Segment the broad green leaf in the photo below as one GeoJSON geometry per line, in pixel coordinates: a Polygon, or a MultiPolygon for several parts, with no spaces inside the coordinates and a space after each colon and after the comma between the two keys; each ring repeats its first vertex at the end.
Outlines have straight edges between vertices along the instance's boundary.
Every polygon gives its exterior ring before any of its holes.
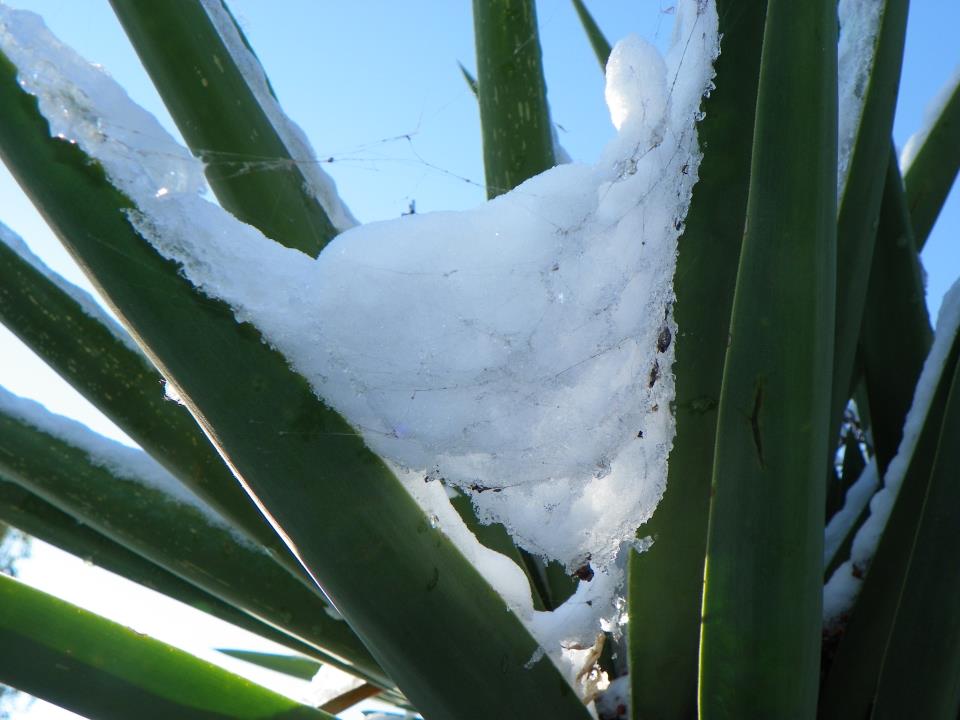
{"type": "Polygon", "coordinates": [[[256,665],[304,680],[311,680],[322,664],[308,657],[285,655],[226,648],[218,648],[218,652],[256,665]]]}
{"type": "MultiPolygon", "coordinates": [[[[854,608],[823,686],[819,717],[823,720],[842,720],[868,716],[875,699],[878,683],[890,637],[899,615],[900,600],[909,570],[943,426],[949,393],[960,355],[960,340],[955,337],[935,389],[914,450],[911,456],[895,502],[854,608]]],[[[955,437],[946,441],[955,443],[955,437]]]]}
{"type": "Polygon", "coordinates": [[[954,88],[909,165],[904,169],[907,203],[918,250],[923,248],[960,169],[960,83],[954,88]]]}
{"type": "Polygon", "coordinates": [[[556,164],[549,109],[547,102],[534,0],[473,0],[473,12],[477,61],[477,77],[487,194],[488,198],[496,197],[556,164]]]}
{"type": "Polygon", "coordinates": [[[697,127],[701,147],[710,147],[700,166],[683,234],[680,238],[676,274],[674,316],[680,329],[673,371],[677,379],[674,411],[677,431],[670,457],[667,489],[651,520],[639,529],[639,537],[653,536],[655,544],[644,553],[630,555],[628,590],[632,705],[635,718],[687,718],[695,715],[704,562],[711,477],[720,386],[747,199],[753,129],[752,114],[744,111],[755,106],[766,2],[741,3],[721,0],[718,5],[722,50],[716,62],[716,88],[704,102],[705,118],[697,127]]]}
{"type": "Polygon", "coordinates": [[[932,342],[932,333],[926,304],[923,276],[906,206],[902,182],[894,153],[891,149],[872,265],[860,340],[864,377],[869,401],[874,450],[882,474],[899,447],[904,421],[912,401],[915,387],[932,342]]]}
{"type": "Polygon", "coordinates": [[[355,663],[358,672],[378,678],[380,684],[390,684],[346,624],[330,616],[326,605],[318,595],[273,563],[268,555],[213,519],[200,509],[151,484],[151,479],[132,477],[111,466],[111,458],[93,458],[84,446],[72,444],[0,409],[0,473],[113,540],[216,597],[290,633],[300,639],[355,663]]]}
{"type": "Polygon", "coordinates": [[[288,720],[331,717],[326,712],[306,707],[163,643],[85,611],[0,574],[0,648],[0,681],[94,720],[171,720],[288,720]]]}
{"type": "Polygon", "coordinates": [[[884,0],[881,12],[871,75],[865,93],[860,121],[840,204],[837,225],[837,291],[832,384],[831,419],[832,436],[837,438],[843,413],[853,389],[855,362],[867,292],[884,184],[906,30],[907,0],[884,0]]]}
{"type": "Polygon", "coordinates": [[[896,618],[886,646],[872,716],[878,720],[911,717],[953,720],[960,710],[960,620],[957,615],[956,600],[960,592],[960,575],[957,571],[956,559],[960,553],[960,485],[957,481],[957,470],[960,463],[960,365],[943,380],[949,380],[950,388],[942,422],[937,429],[938,439],[928,484],[919,516],[909,564],[900,592],[896,618]]]}
{"type": "Polygon", "coordinates": [[[33,266],[10,247],[0,241],[0,321],[46,362],[176,477],[219,511],[239,529],[272,551],[277,559],[299,576],[304,571],[239,484],[186,408],[165,398],[163,388],[164,379],[143,355],[131,349],[103,324],[85,312],[76,299],[60,285],[33,266]]]}
{"type": "Polygon", "coordinates": [[[113,541],[17,484],[7,481],[0,476],[0,520],[34,537],[93,564],[225,621],[302,653],[318,655],[327,661],[327,657],[314,648],[239,610],[153,563],[122,545],[113,541]]]}
{"type": "Polygon", "coordinates": [[[602,71],[605,70],[607,61],[611,52],[611,46],[583,2],[583,0],[572,0],[576,12],[599,63],[602,71]]]}
{"type": "Polygon", "coordinates": [[[190,149],[205,162],[207,180],[224,208],[278,242],[315,256],[338,231],[315,195],[309,190],[310,180],[303,163],[316,163],[316,159],[294,157],[263,107],[231,50],[250,52],[249,59],[261,70],[241,31],[220,0],[214,0],[211,6],[238,35],[238,48],[228,47],[200,0],[179,0],[175,2],[145,3],[138,0],[111,0],[111,5],[190,149]]]}
{"type": "Polygon", "coordinates": [[[704,591],[699,708],[701,718],[812,718],[816,707],[819,670],[823,558],[824,470],[834,442],[828,434],[835,297],[837,132],[836,4],[830,0],[799,3],[789,0],[770,0],[767,7],[760,71],[747,212],[719,405],[704,591]]]}
{"type": "Polygon", "coordinates": [[[389,470],[342,418],[318,401],[305,380],[291,371],[285,358],[265,344],[256,329],[236,322],[228,306],[200,295],[179,273],[176,265],[161,258],[133,228],[125,214],[132,202],[108,183],[101,168],[70,143],[51,137],[35,100],[19,87],[12,64],[0,61],[0,153],[15,176],[127,325],[132,328],[166,377],[172,378],[183,398],[237,474],[264,507],[321,587],[405,694],[425,716],[475,718],[521,716],[529,718],[587,718],[587,712],[548,659],[527,666],[538,646],[504,602],[424,513],[389,470]]]}

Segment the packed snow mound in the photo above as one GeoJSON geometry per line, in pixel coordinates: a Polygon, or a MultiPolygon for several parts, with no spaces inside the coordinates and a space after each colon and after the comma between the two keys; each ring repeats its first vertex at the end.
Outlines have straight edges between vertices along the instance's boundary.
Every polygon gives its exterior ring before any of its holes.
{"type": "Polygon", "coordinates": [[[340,235],[315,259],[277,245],[250,228],[224,227],[218,210],[194,196],[168,195],[142,203],[137,225],[162,253],[182,263],[186,275],[206,292],[229,302],[240,319],[254,323],[310,382],[319,395],[361,431],[368,444],[414,482],[442,482],[470,494],[482,520],[502,522],[526,549],[577,568],[588,560],[606,567],[655,507],[666,482],[666,461],[673,435],[671,370],[676,329],[670,314],[676,246],[699,162],[694,125],[701,98],[709,83],[716,40],[708,19],[691,2],[679,17],[679,42],[664,62],[653,48],[635,36],[618,45],[612,56],[607,95],[621,124],[620,133],[597,165],[570,164],[542,173],[509,193],[470,211],[430,213],[357,227],[340,235]]]}
{"type": "Polygon", "coordinates": [[[636,529],[651,515],[665,487],[674,428],[672,364],[678,333],[671,314],[677,244],[700,163],[696,126],[719,46],[716,9],[710,0],[683,0],[677,4],[672,44],[665,56],[636,36],[617,44],[609,60],[606,95],[617,133],[597,163],[555,167],[473,210],[410,216],[346,230],[314,258],[284,247],[199,196],[203,169],[103,73],[57,42],[31,15],[0,9],[0,48],[17,64],[24,87],[38,96],[53,133],[78,143],[137,204],[130,218],[140,233],[204,293],[229,303],[239,320],[252,323],[311,384],[317,395],[346,417],[374,451],[387,459],[426,511],[490,579],[551,653],[560,639],[571,648],[594,642],[601,617],[617,623],[624,548],[634,546],[636,529]],[[495,565],[450,509],[447,491],[469,494],[481,520],[502,522],[521,546],[576,570],[589,561],[595,576],[551,620],[533,617],[528,588],[518,594],[512,575],[495,565]]]}

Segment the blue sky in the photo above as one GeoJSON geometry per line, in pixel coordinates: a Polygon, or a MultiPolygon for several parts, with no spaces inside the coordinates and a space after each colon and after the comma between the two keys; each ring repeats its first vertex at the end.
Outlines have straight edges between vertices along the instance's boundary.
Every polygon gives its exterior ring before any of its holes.
{"type": "MultiPolygon", "coordinates": [[[[470,2],[369,0],[350,3],[319,0],[232,0],[230,4],[257,52],[287,113],[302,125],[354,213],[362,222],[398,216],[415,200],[418,212],[469,207],[483,201],[481,151],[477,108],[459,73],[457,61],[474,68],[470,2]]],[[[613,134],[603,99],[603,77],[568,0],[540,0],[539,15],[549,96],[562,143],[575,160],[593,161],[613,134]]],[[[894,134],[899,148],[921,123],[924,107],[960,63],[960,4],[955,0],[915,0],[912,4],[903,77],[894,134]]],[[[104,65],[134,98],[174,129],[105,0],[8,0],[11,5],[40,12],[56,34],[94,62],[104,65]]],[[[69,388],[31,359],[30,354],[10,335],[0,329],[0,385],[43,402],[52,410],[77,417],[100,431],[118,437],[118,433],[69,388]]],[[[22,235],[35,252],[68,278],[88,288],[87,283],[6,173],[0,168],[0,219],[22,235]]],[[[611,41],[633,31],[662,45],[668,41],[672,19],[669,0],[594,0],[588,3],[611,41]]],[[[931,310],[960,273],[960,198],[955,190],[924,253],[931,310]]]]}

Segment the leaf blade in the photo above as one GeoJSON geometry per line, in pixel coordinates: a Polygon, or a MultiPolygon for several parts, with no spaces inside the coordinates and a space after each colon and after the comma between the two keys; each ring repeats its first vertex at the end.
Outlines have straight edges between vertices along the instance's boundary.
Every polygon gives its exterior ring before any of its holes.
{"type": "Polygon", "coordinates": [[[0,575],[0,602],[5,610],[0,616],[0,638],[4,649],[0,656],[0,681],[96,720],[111,718],[181,718],[185,720],[256,719],[332,718],[328,714],[301,705],[164,644],[0,575]]]}
{"type": "Polygon", "coordinates": [[[799,3],[769,0],[765,23],[747,215],[720,399],[707,552],[701,643],[700,708],[701,718],[810,717],[816,708],[819,665],[824,489],[823,472],[828,456],[829,394],[833,335],[836,241],[836,11],[833,2],[799,3]],[[807,112],[782,115],[785,101],[807,112]]]}
{"type": "Polygon", "coordinates": [[[903,425],[913,399],[914,391],[933,339],[925,297],[923,275],[906,205],[902,180],[894,152],[891,148],[875,249],[872,264],[860,341],[876,456],[881,473],[886,470],[900,443],[903,425]]]}
{"type": "Polygon", "coordinates": [[[611,52],[611,45],[604,35],[582,0],[572,0],[576,13],[587,36],[602,71],[605,71],[607,61],[611,52]]]}
{"type": "Polygon", "coordinates": [[[960,486],[956,481],[956,470],[960,463],[960,445],[955,441],[960,434],[960,365],[950,376],[950,388],[941,422],[937,428],[938,440],[914,540],[908,569],[903,581],[896,616],[884,654],[872,716],[879,719],[904,717],[904,712],[927,718],[954,718],[960,708],[960,691],[956,679],[960,666],[960,625],[956,618],[955,599],[960,588],[960,579],[953,561],[960,549],[960,536],[957,510],[960,506],[960,486]]]}
{"type": "Polygon", "coordinates": [[[487,198],[493,198],[515,187],[527,179],[554,166],[556,162],[549,110],[547,102],[534,0],[473,0],[473,10],[477,64],[477,76],[487,193],[487,198]]]}
{"type": "Polygon", "coordinates": [[[927,494],[941,428],[945,415],[953,376],[960,361],[960,339],[954,337],[932,395],[912,454],[909,458],[896,497],[850,618],[824,685],[819,717],[823,720],[837,720],[865,715],[873,705],[889,639],[897,620],[899,601],[907,577],[925,498],[927,494]]]}
{"type": "Polygon", "coordinates": [[[871,72],[865,94],[861,116],[840,203],[837,224],[837,291],[832,400],[831,404],[832,436],[838,436],[843,413],[853,389],[856,353],[868,290],[871,260],[873,256],[889,154],[887,150],[891,134],[905,40],[908,2],[904,0],[885,0],[882,7],[871,72]]]}
{"type": "Polygon", "coordinates": [[[189,0],[173,3],[144,3],[133,0],[111,0],[111,5],[189,147],[204,160],[207,179],[224,208],[278,242],[315,256],[338,232],[325,207],[309,189],[311,181],[303,168],[316,159],[296,157],[258,98],[249,74],[263,69],[224,3],[213,3],[208,6],[239,35],[237,48],[229,46],[201,2],[189,0]],[[235,54],[248,51],[251,66],[244,71],[235,54]]]}
{"type": "Polygon", "coordinates": [[[954,88],[950,96],[909,165],[903,172],[907,200],[918,251],[922,249],[926,242],[960,169],[960,82],[954,88]]]}
{"type": "Polygon", "coordinates": [[[217,648],[218,652],[249,663],[304,680],[311,680],[322,664],[306,657],[294,656],[226,648],[217,648]]]}
{"type": "Polygon", "coordinates": [[[302,653],[319,654],[316,649],[254,618],[154,564],[127,548],[111,540],[15,483],[0,476],[0,520],[34,537],[88,562],[220,619],[302,653]]]}
{"type": "Polygon", "coordinates": [[[2,403],[0,407],[0,473],[118,543],[229,604],[277,626],[310,643],[353,662],[361,674],[375,676],[380,684],[389,684],[369,654],[345,624],[330,617],[320,597],[272,562],[267,554],[239,538],[195,506],[179,501],[168,493],[151,485],[151,480],[132,477],[130,467],[114,470],[109,456],[94,457],[86,446],[62,438],[47,429],[40,429],[2,403]]]}
{"type": "Polygon", "coordinates": [[[710,146],[702,160],[679,248],[674,284],[676,296],[674,316],[681,331],[676,340],[676,436],[669,460],[667,489],[652,518],[637,533],[654,538],[654,545],[642,554],[631,553],[629,564],[629,653],[633,717],[688,718],[696,712],[704,556],[706,549],[710,484],[721,378],[747,199],[752,123],[742,117],[742,108],[755,106],[765,2],[745,4],[721,0],[717,5],[723,49],[715,64],[717,87],[704,102],[705,119],[698,126],[701,147],[710,146]]]}
{"type": "Polygon", "coordinates": [[[112,330],[89,315],[70,292],[67,282],[56,283],[4,242],[0,242],[0,321],[77,390],[188,487],[195,491],[245,533],[270,549],[285,567],[302,577],[302,569],[238,483],[187,410],[163,397],[163,378],[144,356],[128,347],[112,330]]]}

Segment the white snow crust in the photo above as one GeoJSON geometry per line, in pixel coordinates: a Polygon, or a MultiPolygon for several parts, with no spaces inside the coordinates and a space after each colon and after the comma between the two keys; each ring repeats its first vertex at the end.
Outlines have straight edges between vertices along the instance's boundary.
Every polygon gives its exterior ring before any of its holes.
{"type": "MultiPolygon", "coordinates": [[[[106,469],[119,478],[159,491],[174,502],[192,507],[199,511],[214,525],[232,530],[224,519],[142,450],[132,448],[98,434],[76,421],[53,413],[35,401],[15,395],[0,386],[0,413],[10,416],[85,453],[93,464],[106,469]]],[[[251,542],[244,538],[246,545],[251,542]]]]}
{"type": "Polygon", "coordinates": [[[958,65],[949,79],[931,101],[925,110],[923,124],[907,141],[901,153],[900,160],[900,166],[903,173],[907,171],[926,140],[931,130],[946,107],[950,99],[960,88],[960,65],[958,65]]]}
{"type": "Polygon", "coordinates": [[[846,493],[843,507],[833,515],[825,529],[824,538],[824,567],[828,567],[854,524],[878,488],[879,484],[878,471],[875,458],[871,460],[865,467],[856,481],[850,487],[846,493]]]}
{"type": "Polygon", "coordinates": [[[839,31],[838,44],[838,198],[842,200],[845,189],[875,57],[884,3],[877,0],[840,0],[838,6],[839,31]]]}
{"type": "Polygon", "coordinates": [[[612,681],[609,686],[597,700],[596,707],[600,720],[626,720],[630,715],[630,679],[627,674],[612,681]]]}
{"type": "MultiPolygon", "coordinates": [[[[671,313],[676,248],[700,162],[695,126],[719,48],[716,10],[712,0],[680,0],[671,47],[664,57],[635,35],[617,44],[608,63],[606,96],[618,134],[596,163],[557,166],[474,210],[414,215],[354,228],[338,236],[316,259],[273,242],[201,197],[201,167],[106,76],[52,38],[33,15],[0,9],[0,48],[17,64],[24,88],[38,96],[53,133],[78,143],[138,205],[130,220],[161,254],[181,264],[183,274],[203,292],[230,303],[239,321],[252,323],[391,466],[431,519],[484,574],[574,683],[578,655],[593,647],[600,629],[617,630],[623,621],[621,593],[626,548],[638,546],[635,530],[651,515],[664,489],[673,434],[673,354],[677,332],[671,313]],[[512,561],[481,546],[449,504],[449,489],[470,495],[481,520],[503,522],[520,546],[575,570],[589,561],[595,576],[554,613],[534,613],[527,579],[512,561]]],[[[211,18],[223,9],[208,0],[211,18]]]]}
{"type": "Polygon", "coordinates": [[[904,477],[908,469],[930,405],[943,371],[945,362],[960,326],[960,280],[944,296],[938,317],[933,346],[925,362],[905,424],[902,439],[896,455],[891,462],[884,477],[883,487],[870,499],[870,516],[856,534],[849,559],[835,571],[825,586],[823,616],[826,625],[834,624],[853,607],[892,510],[904,477]]]}
{"type": "Polygon", "coordinates": [[[38,257],[32,252],[22,238],[0,221],[0,241],[16,253],[19,257],[41,273],[49,280],[79,304],[82,311],[90,317],[103,325],[119,340],[129,349],[139,354],[142,352],[131,337],[115,319],[107,313],[87,291],[73,284],[51,269],[38,257]]]}
{"type": "Polygon", "coordinates": [[[277,132],[290,157],[295,161],[304,177],[307,191],[314,196],[326,213],[337,230],[341,232],[359,224],[337,193],[335,181],[322,170],[310,143],[303,131],[285,114],[274,95],[260,61],[245,42],[222,0],[201,0],[201,4],[224,43],[232,59],[243,75],[262,109],[277,132]]]}
{"type": "Polygon", "coordinates": [[[33,13],[12,10],[0,3],[0,48],[19,69],[18,78],[23,88],[37,97],[40,109],[49,122],[51,135],[79,144],[85,151],[109,168],[111,179],[133,199],[148,195],[201,193],[205,188],[202,167],[189,152],[175,141],[151,114],[132,102],[124,90],[99,66],[89,63],[59,41],[48,31],[40,17],[33,13]]]}

